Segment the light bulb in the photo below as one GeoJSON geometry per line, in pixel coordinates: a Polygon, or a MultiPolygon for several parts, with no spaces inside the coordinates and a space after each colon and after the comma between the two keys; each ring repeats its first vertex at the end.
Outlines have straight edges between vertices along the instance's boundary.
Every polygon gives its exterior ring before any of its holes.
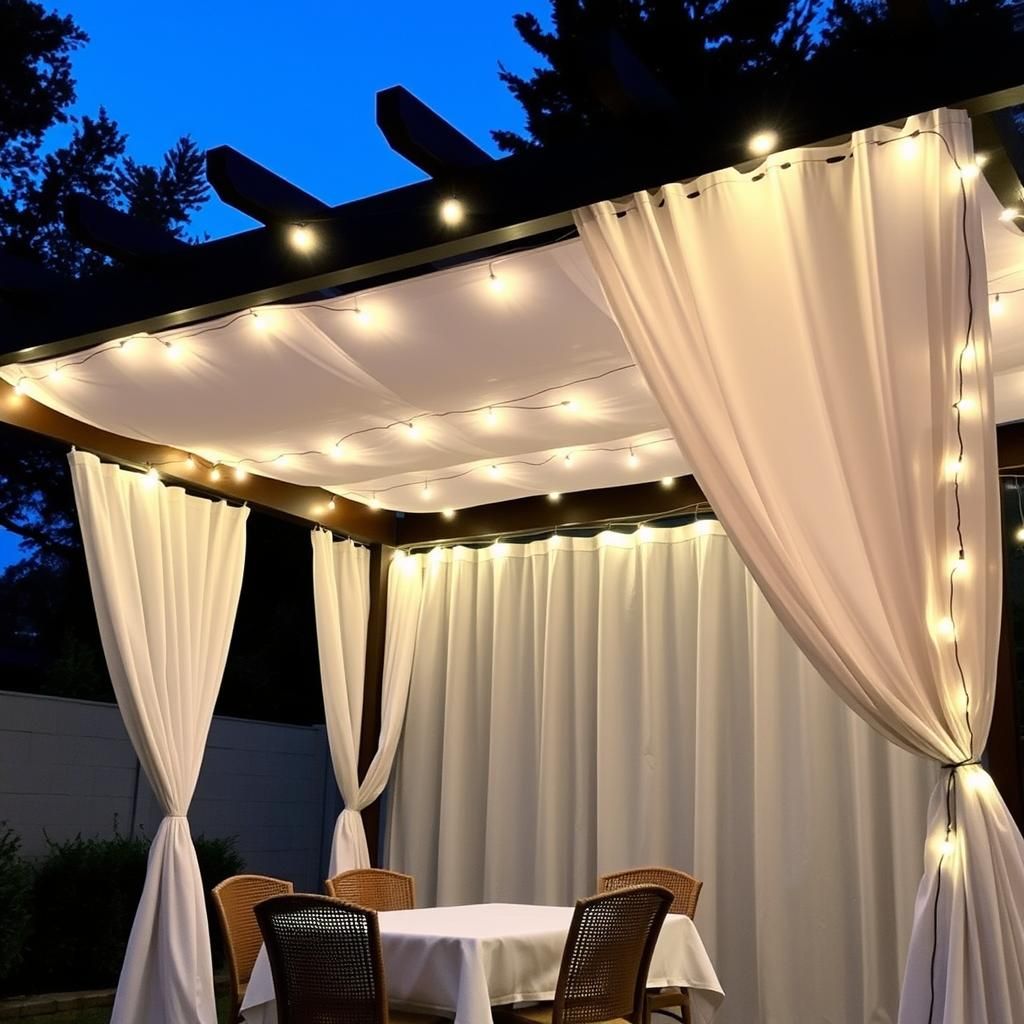
{"type": "Polygon", "coordinates": [[[247,468],[241,465],[237,465],[234,469],[234,477],[236,481],[241,482],[248,478],[249,474],[247,468]]]}
{"type": "Polygon", "coordinates": [[[936,624],[936,631],[939,636],[946,638],[952,637],[955,631],[955,626],[951,618],[947,617],[942,617],[936,624]]]}
{"type": "Polygon", "coordinates": [[[899,148],[901,156],[906,160],[912,159],[917,155],[918,147],[918,142],[916,136],[909,136],[901,140],[899,148]]]}
{"type": "Polygon", "coordinates": [[[765,130],[757,133],[750,137],[747,145],[750,152],[755,155],[765,155],[771,152],[777,147],[778,141],[778,136],[776,132],[769,130],[765,130]]]}
{"type": "Polygon", "coordinates": [[[642,542],[646,542],[651,540],[653,536],[653,530],[645,524],[642,525],[637,528],[637,538],[642,542]]]}
{"type": "Polygon", "coordinates": [[[961,577],[966,575],[967,571],[967,564],[966,560],[962,555],[954,560],[952,568],[953,573],[961,577]]]}
{"type": "Polygon", "coordinates": [[[211,481],[219,481],[221,477],[221,472],[218,466],[214,465],[211,469],[209,473],[209,477],[211,481]]]}
{"type": "MultiPolygon", "coordinates": [[[[547,500],[552,503],[556,504],[560,502],[562,496],[560,492],[550,492],[547,496],[547,500]]],[[[1022,535],[1024,535],[1024,527],[1022,527],[1021,530],[1022,535]]]]}
{"type": "Polygon", "coordinates": [[[309,252],[315,247],[316,239],[314,232],[306,225],[300,224],[292,227],[289,235],[291,244],[293,248],[300,252],[309,252]]]}
{"type": "Polygon", "coordinates": [[[963,459],[959,457],[954,457],[947,460],[946,467],[947,476],[952,480],[963,473],[963,459]]]}
{"type": "Polygon", "coordinates": [[[333,511],[336,509],[337,503],[336,499],[333,495],[329,500],[327,504],[328,510],[333,511]]]}
{"type": "Polygon", "coordinates": [[[371,509],[378,510],[381,508],[381,504],[375,493],[369,501],[369,505],[371,509]]]}
{"type": "Polygon", "coordinates": [[[359,324],[366,326],[371,322],[372,318],[371,314],[361,306],[357,305],[354,310],[355,318],[359,324]]]}
{"type": "Polygon", "coordinates": [[[572,458],[571,453],[566,453],[564,456],[564,464],[565,468],[572,468],[572,458]]]}
{"type": "Polygon", "coordinates": [[[949,838],[944,838],[939,845],[940,854],[944,857],[953,855],[955,848],[953,841],[949,838]]]}
{"type": "Polygon", "coordinates": [[[118,347],[121,352],[125,354],[131,354],[137,347],[135,338],[125,338],[120,341],[118,347]]]}
{"type": "Polygon", "coordinates": [[[155,467],[150,467],[147,471],[143,478],[143,481],[146,486],[152,488],[159,482],[159,475],[155,467]]]}
{"type": "Polygon", "coordinates": [[[1014,535],[1016,540],[1020,543],[1024,543],[1024,524],[1016,530],[1014,535]]]}
{"type": "Polygon", "coordinates": [[[268,316],[253,309],[252,313],[253,323],[254,327],[261,332],[269,329],[270,324],[268,316]]]}
{"type": "Polygon", "coordinates": [[[993,300],[990,304],[990,314],[994,316],[1000,316],[1004,311],[1000,295],[996,294],[993,300]]]}
{"type": "Polygon", "coordinates": [[[973,342],[971,342],[961,350],[961,354],[959,358],[963,365],[968,365],[974,360],[975,354],[975,348],[973,342]]]}
{"type": "Polygon", "coordinates": [[[194,471],[196,467],[196,460],[192,454],[187,454],[185,461],[186,469],[189,471],[194,471]]]}
{"type": "Polygon", "coordinates": [[[492,464],[489,469],[489,472],[492,478],[498,478],[501,474],[501,470],[500,466],[496,464],[492,464]]]}
{"type": "Polygon", "coordinates": [[[341,460],[344,456],[344,448],[340,441],[330,447],[328,451],[329,457],[335,460],[341,460]]]}
{"type": "Polygon", "coordinates": [[[963,165],[959,170],[960,178],[965,181],[970,181],[977,178],[980,173],[980,165],[976,161],[963,165]]]}
{"type": "Polygon", "coordinates": [[[421,431],[418,425],[414,421],[409,421],[407,424],[408,434],[411,439],[418,440],[421,436],[421,431]]]}
{"type": "Polygon", "coordinates": [[[27,377],[20,377],[13,386],[13,389],[16,394],[20,396],[25,394],[27,389],[27,377]]]}
{"type": "Polygon", "coordinates": [[[575,413],[580,410],[580,405],[578,401],[574,399],[570,399],[561,401],[561,405],[566,412],[575,413]]]}
{"type": "Polygon", "coordinates": [[[442,510],[442,515],[445,520],[450,520],[454,519],[456,513],[453,508],[446,508],[442,510]]]}
{"type": "Polygon", "coordinates": [[[631,470],[636,470],[639,466],[639,460],[634,450],[630,449],[627,458],[627,467],[631,470]]]}
{"type": "Polygon", "coordinates": [[[974,162],[978,168],[983,168],[989,161],[989,155],[984,152],[976,152],[974,162]]]}
{"type": "Polygon", "coordinates": [[[497,277],[492,270],[489,274],[488,284],[492,292],[499,294],[505,290],[505,284],[502,278],[497,277]]]}
{"type": "Polygon", "coordinates": [[[288,454],[281,454],[274,459],[274,464],[281,467],[288,465],[289,459],[288,454]]]}
{"type": "Polygon", "coordinates": [[[493,428],[497,426],[498,420],[498,415],[496,411],[493,407],[489,407],[486,411],[486,422],[488,427],[493,428]]]}
{"type": "Polygon", "coordinates": [[[492,546],[493,554],[497,557],[504,557],[507,553],[507,545],[497,540],[492,546]]]}
{"type": "Polygon", "coordinates": [[[1019,208],[1013,207],[1009,207],[1002,210],[999,216],[999,219],[1004,222],[1011,222],[1021,215],[1019,208]]]}
{"type": "Polygon", "coordinates": [[[165,343],[165,353],[168,358],[173,361],[177,361],[180,360],[183,354],[183,349],[180,343],[173,341],[165,343]]]}
{"type": "Polygon", "coordinates": [[[47,376],[49,380],[54,381],[58,380],[61,376],[62,372],[59,366],[55,365],[49,372],[47,376]]]}
{"type": "Polygon", "coordinates": [[[956,408],[958,408],[962,414],[964,412],[969,412],[973,410],[975,406],[974,400],[969,396],[963,396],[956,404],[956,408]]]}
{"type": "Polygon", "coordinates": [[[440,214],[442,220],[446,225],[453,226],[457,225],[462,222],[464,215],[464,209],[462,204],[458,199],[450,198],[441,203],[440,214]]]}
{"type": "Polygon", "coordinates": [[[665,489],[672,489],[675,485],[675,478],[670,476],[666,476],[661,479],[661,486],[665,489]]]}
{"type": "Polygon", "coordinates": [[[421,493],[422,500],[429,500],[431,491],[430,486],[428,482],[424,482],[421,493]]]}

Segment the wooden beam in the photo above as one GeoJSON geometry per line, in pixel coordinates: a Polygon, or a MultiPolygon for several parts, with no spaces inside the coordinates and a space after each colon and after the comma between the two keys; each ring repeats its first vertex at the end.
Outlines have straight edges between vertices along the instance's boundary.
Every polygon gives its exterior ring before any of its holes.
{"type": "Polygon", "coordinates": [[[72,235],[91,248],[124,262],[155,260],[188,251],[189,246],[166,230],[147,223],[109,206],[87,195],[73,194],[66,202],[64,208],[64,221],[72,235]]]}
{"type": "Polygon", "coordinates": [[[492,157],[404,87],[395,86],[376,93],[376,122],[391,149],[431,176],[450,180],[464,172],[483,166],[492,161],[492,157]]]}
{"type": "Polygon", "coordinates": [[[860,80],[844,97],[817,84],[809,68],[800,82],[786,82],[743,105],[734,97],[706,96],[687,132],[666,132],[662,118],[640,119],[621,133],[593,134],[563,146],[527,152],[488,163],[466,173],[458,188],[467,215],[457,228],[441,223],[437,210],[451,188],[432,180],[333,208],[329,218],[316,224],[317,247],[302,255],[287,245],[280,228],[265,228],[192,247],[171,273],[150,274],[130,267],[75,284],[65,301],[37,317],[9,307],[0,318],[0,350],[10,362],[67,354],[112,338],[184,325],[265,302],[285,302],[327,288],[348,292],[430,271],[439,262],[489,256],[494,247],[537,242],[570,225],[573,208],[745,162],[747,138],[774,112],[784,147],[808,145],[939,106],[960,106],[973,114],[1024,102],[1024,39],[1012,35],[971,60],[918,55],[895,83],[880,69],[860,80]]]}
{"type": "MultiPolygon", "coordinates": [[[[975,151],[984,157],[983,174],[1004,208],[1016,207],[1020,209],[1024,203],[1024,139],[1014,123],[1011,111],[1000,110],[976,116],[972,122],[975,151]]],[[[1024,221],[1014,221],[1020,228],[1024,221]]]]}
{"type": "Polygon", "coordinates": [[[250,504],[303,525],[317,524],[367,543],[393,543],[396,516],[388,511],[374,509],[335,495],[335,510],[330,510],[325,506],[331,495],[323,489],[296,485],[252,474],[243,481],[236,481],[232,473],[223,471],[220,481],[210,481],[204,468],[189,470],[186,460],[187,453],[177,448],[139,441],[93,427],[19,394],[8,385],[0,383],[0,421],[55,439],[123,465],[140,468],[154,466],[165,480],[184,487],[191,492],[250,504]]]}
{"type": "Polygon", "coordinates": [[[225,145],[208,150],[206,156],[208,181],[220,198],[225,202],[266,225],[303,223],[331,215],[331,207],[233,148],[225,145]]]}

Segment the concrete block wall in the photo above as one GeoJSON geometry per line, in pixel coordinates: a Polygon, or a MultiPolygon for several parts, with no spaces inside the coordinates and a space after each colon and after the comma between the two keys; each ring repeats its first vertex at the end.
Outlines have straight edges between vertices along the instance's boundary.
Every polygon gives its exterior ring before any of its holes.
{"type": "MultiPolygon", "coordinates": [[[[0,816],[22,836],[24,853],[31,856],[45,852],[47,835],[52,839],[111,835],[116,824],[122,834],[136,827],[153,836],[162,814],[139,766],[115,705],[0,691],[0,816]]],[[[217,717],[213,720],[199,781],[189,814],[193,834],[214,837],[235,836],[248,871],[292,879],[298,889],[320,891],[325,875],[333,824],[342,807],[331,769],[324,727],[294,726],[217,717]]]]}

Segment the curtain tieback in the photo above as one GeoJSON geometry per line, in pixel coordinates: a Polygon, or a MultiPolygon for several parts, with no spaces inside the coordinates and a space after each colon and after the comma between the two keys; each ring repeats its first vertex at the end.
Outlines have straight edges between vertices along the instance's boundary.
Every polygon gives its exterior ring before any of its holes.
{"type": "Polygon", "coordinates": [[[164,814],[164,820],[187,820],[187,815],[181,814],[164,814]]]}
{"type": "Polygon", "coordinates": [[[974,758],[970,758],[961,761],[941,764],[941,769],[954,772],[960,768],[973,765],[981,766],[982,762],[978,759],[974,758]]]}

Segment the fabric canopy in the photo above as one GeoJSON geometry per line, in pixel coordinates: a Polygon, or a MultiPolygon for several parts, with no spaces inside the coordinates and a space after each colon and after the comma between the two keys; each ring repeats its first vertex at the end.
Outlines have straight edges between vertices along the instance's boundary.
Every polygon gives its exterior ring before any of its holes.
{"type": "Polygon", "coordinates": [[[188,495],[180,488],[167,488],[138,473],[124,471],[82,452],[72,452],[69,461],[100,634],[113,689],[131,742],[165,815],[152,841],[143,893],[131,932],[113,1010],[113,1024],[179,1024],[183,1021],[216,1024],[217,1019],[204,890],[186,816],[198,775],[229,646],[242,579],[248,510],[188,495]]]}
{"type": "Polygon", "coordinates": [[[381,726],[378,748],[361,784],[358,777],[367,628],[369,612],[369,550],[347,541],[335,542],[329,532],[317,530],[312,533],[314,598],[322,682],[328,737],[335,773],[345,806],[335,826],[328,873],[372,866],[360,812],[378,798],[387,784],[405,716],[416,623],[420,608],[420,585],[410,576],[401,589],[388,586],[388,631],[383,668],[381,726]]]}
{"type": "Polygon", "coordinates": [[[1024,842],[990,778],[975,762],[984,749],[992,712],[1001,597],[1001,543],[985,264],[969,122],[963,112],[941,111],[908,121],[905,127],[858,132],[847,147],[775,155],[755,176],[729,171],[579,212],[580,229],[624,336],[716,511],[775,611],[818,670],[842,698],[891,740],[944,766],[933,793],[925,861],[900,1010],[902,1024],[1024,1020],[1024,842]]]}
{"type": "MultiPolygon", "coordinates": [[[[141,440],[173,445],[229,466],[246,457],[249,472],[297,483],[321,486],[364,502],[415,512],[459,508],[534,494],[619,485],[690,472],[668,424],[627,350],[581,241],[568,241],[395,283],[354,296],[322,297],[306,303],[244,311],[197,326],[95,347],[71,358],[0,367],[0,377],[13,384],[27,376],[26,394],[76,419],[141,440]],[[336,454],[331,446],[343,436],[348,438],[336,454]],[[492,404],[519,398],[508,408],[492,404]]],[[[998,421],[1024,418],[1024,291],[1024,235],[999,219],[1000,205],[982,180],[977,182],[989,257],[990,292],[1003,289],[993,348],[998,421]]],[[[907,178],[914,166],[895,163],[881,172],[907,178]]]]}
{"type": "Polygon", "coordinates": [[[895,1017],[920,865],[920,843],[933,776],[930,764],[890,745],[837,699],[799,652],[761,595],[718,523],[705,520],[694,525],[472,549],[461,547],[415,556],[423,572],[423,609],[416,635],[408,718],[390,792],[389,866],[414,874],[422,903],[531,902],[565,905],[593,889],[597,873],[643,864],[668,864],[691,871],[705,882],[695,920],[727,996],[716,1021],[727,1024],[818,1021],[891,1023],[895,1017]]]}

